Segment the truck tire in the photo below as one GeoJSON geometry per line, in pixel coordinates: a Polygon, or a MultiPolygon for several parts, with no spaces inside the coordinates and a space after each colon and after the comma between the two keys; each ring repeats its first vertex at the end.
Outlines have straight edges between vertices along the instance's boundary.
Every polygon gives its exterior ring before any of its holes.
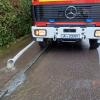
{"type": "Polygon", "coordinates": [[[45,48],[46,46],[47,45],[43,42],[38,42],[38,43],[40,47],[41,48],[45,48]]]}
{"type": "Polygon", "coordinates": [[[98,46],[97,39],[89,39],[90,49],[97,49],[98,46]]]}
{"type": "Polygon", "coordinates": [[[42,48],[46,48],[44,47],[48,46],[48,42],[49,41],[45,40],[42,42],[38,42],[38,43],[41,49],[42,48]]]}

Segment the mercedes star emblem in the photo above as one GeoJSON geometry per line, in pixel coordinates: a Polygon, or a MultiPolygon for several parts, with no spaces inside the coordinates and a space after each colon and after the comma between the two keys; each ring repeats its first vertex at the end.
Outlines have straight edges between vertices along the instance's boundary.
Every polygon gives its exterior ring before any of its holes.
{"type": "Polygon", "coordinates": [[[71,19],[75,18],[77,14],[77,8],[74,6],[68,6],[65,11],[65,14],[66,18],[71,19]]]}

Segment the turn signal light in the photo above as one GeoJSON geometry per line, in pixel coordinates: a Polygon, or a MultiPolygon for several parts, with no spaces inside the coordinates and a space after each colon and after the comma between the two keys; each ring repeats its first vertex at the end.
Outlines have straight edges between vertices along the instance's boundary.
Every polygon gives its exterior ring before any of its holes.
{"type": "Polygon", "coordinates": [[[95,37],[100,37],[100,30],[97,30],[95,33],[95,37]]]}
{"type": "Polygon", "coordinates": [[[46,30],[42,29],[36,29],[35,31],[34,29],[34,34],[37,36],[46,36],[47,33],[46,30]]]}

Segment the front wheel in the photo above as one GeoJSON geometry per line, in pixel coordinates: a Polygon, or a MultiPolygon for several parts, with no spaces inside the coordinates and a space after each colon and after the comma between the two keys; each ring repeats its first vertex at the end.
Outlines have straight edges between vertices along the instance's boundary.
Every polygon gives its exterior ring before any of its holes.
{"type": "Polygon", "coordinates": [[[49,45],[49,41],[46,39],[41,42],[38,42],[38,43],[40,47],[40,48],[44,48],[49,45]]]}
{"type": "Polygon", "coordinates": [[[97,49],[98,46],[97,39],[89,39],[90,49],[97,49]]]}

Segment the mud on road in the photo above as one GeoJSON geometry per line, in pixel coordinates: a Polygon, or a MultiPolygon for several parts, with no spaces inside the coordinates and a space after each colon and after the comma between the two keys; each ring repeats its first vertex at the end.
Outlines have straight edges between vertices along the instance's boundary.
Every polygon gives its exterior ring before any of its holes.
{"type": "Polygon", "coordinates": [[[17,88],[17,90],[11,95],[7,97],[3,98],[3,100],[100,100],[100,71],[99,58],[97,50],[89,50],[88,48],[88,44],[83,43],[84,46],[83,46],[71,44],[57,45],[53,45],[50,49],[46,51],[44,55],[34,64],[30,70],[26,73],[27,79],[24,84],[17,88]]]}

